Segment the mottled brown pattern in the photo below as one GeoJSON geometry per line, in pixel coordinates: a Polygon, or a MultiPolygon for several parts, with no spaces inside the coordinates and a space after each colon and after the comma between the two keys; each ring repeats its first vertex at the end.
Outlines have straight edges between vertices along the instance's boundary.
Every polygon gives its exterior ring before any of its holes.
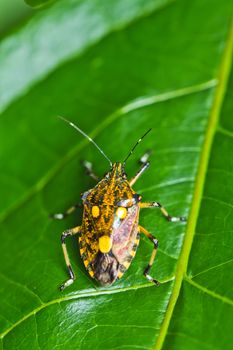
{"type": "Polygon", "coordinates": [[[129,266],[135,254],[134,252],[139,243],[138,227],[139,207],[138,203],[139,197],[135,196],[135,193],[128,182],[121,163],[115,163],[111,171],[92,189],[84,193],[82,198],[83,200],[84,209],[81,235],[79,239],[80,243],[80,253],[86,267],[91,277],[95,277],[102,285],[112,284],[118,278],[122,277],[122,265],[125,271],[129,266]],[[99,249],[99,237],[106,235],[112,238],[113,243],[111,251],[105,254],[101,253],[99,249]],[[117,217],[116,212],[117,208],[122,205],[122,201],[126,200],[127,214],[125,218],[121,219],[117,217]],[[99,217],[94,217],[92,211],[92,206],[98,206],[99,210],[99,217]]]}

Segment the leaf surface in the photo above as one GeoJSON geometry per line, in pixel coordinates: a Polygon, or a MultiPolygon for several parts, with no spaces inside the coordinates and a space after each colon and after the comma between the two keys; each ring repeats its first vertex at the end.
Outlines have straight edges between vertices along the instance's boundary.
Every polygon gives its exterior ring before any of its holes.
{"type": "MultiPolygon", "coordinates": [[[[189,343],[189,349],[231,349],[232,338],[233,308],[232,267],[233,262],[232,245],[233,241],[232,208],[233,172],[232,152],[233,146],[233,128],[232,117],[233,107],[232,103],[233,71],[231,73],[224,100],[223,100],[226,84],[231,66],[231,60],[233,41],[233,26],[228,39],[228,44],[223,61],[219,87],[216,94],[215,103],[212,110],[212,120],[214,120],[212,140],[212,145],[202,198],[200,211],[194,236],[189,260],[175,309],[165,340],[164,349],[187,349],[185,344],[189,343]],[[195,300],[195,305],[189,302],[188,300],[195,300]],[[191,313],[192,320],[188,318],[191,313]]],[[[166,334],[162,335],[164,328],[161,333],[161,339],[166,334]]]]}
{"type": "Polygon", "coordinates": [[[34,8],[36,8],[44,6],[52,3],[57,1],[59,0],[24,0],[26,4],[34,8]]]}
{"type": "MultiPolygon", "coordinates": [[[[225,211],[222,201],[231,202],[230,190],[220,189],[221,199],[213,191],[219,182],[219,169],[228,188],[231,184],[231,163],[227,158],[231,145],[231,97],[227,95],[223,110],[221,128],[227,130],[226,135],[219,131],[214,141],[201,210],[186,277],[177,298],[176,309],[170,313],[168,333],[164,325],[170,300],[174,300],[174,290],[186,229],[185,224],[167,223],[156,209],[141,211],[140,223],[159,239],[160,245],[152,275],[162,282],[158,289],[146,281],[142,273],[150,258],[152,246],[143,236],[135,260],[123,278],[111,287],[100,287],[89,278],[80,259],[75,237],[67,243],[77,279],[74,284],[61,294],[56,288],[67,276],[60,245],[60,235],[63,230],[81,223],[81,210],[63,222],[54,222],[47,219],[50,213],[64,210],[80,200],[80,193],[94,186],[94,182],[85,175],[79,161],[86,159],[93,162],[96,173],[103,174],[108,170],[108,165],[95,148],[68,126],[57,119],[54,115],[63,115],[75,122],[96,141],[113,161],[122,160],[139,137],[149,128],[154,128],[127,163],[127,172],[130,178],[139,169],[136,160],[148,149],[152,149],[151,167],[135,185],[136,191],[142,194],[145,201],[158,200],[174,215],[189,215],[195,195],[199,164],[209,127],[208,124],[216,98],[219,73],[228,39],[231,4],[197,0],[188,5],[185,1],[148,1],[132,0],[103,3],[99,1],[61,1],[36,15],[28,24],[6,38],[1,44],[0,70],[3,74],[0,85],[2,114],[0,131],[1,149],[0,160],[1,208],[1,252],[0,321],[2,349],[137,349],[150,349],[155,345],[170,349],[173,342],[178,349],[186,348],[190,338],[178,335],[192,328],[193,349],[198,349],[199,339],[208,349],[214,342],[214,338],[200,339],[197,335],[215,312],[211,307],[221,299],[213,299],[212,293],[223,296],[221,313],[227,311],[229,323],[231,302],[230,281],[225,285],[228,276],[222,273],[217,285],[213,275],[213,266],[228,266],[232,249],[230,211],[225,211]],[[192,304],[199,309],[203,306],[203,297],[207,299],[208,311],[195,323],[198,330],[193,327],[193,317],[186,323],[192,304]],[[207,260],[211,248],[208,244],[207,234],[211,234],[211,243],[216,254],[207,260]],[[210,215],[214,205],[220,209],[214,220],[210,215]],[[222,230],[224,239],[222,244],[215,248],[222,230]],[[195,284],[211,291],[206,293],[195,284]],[[206,234],[198,240],[198,232],[206,234]],[[213,204],[208,197],[218,199],[213,204]],[[188,305],[184,292],[191,301],[188,305]],[[226,158],[220,157],[223,150],[226,158]]],[[[223,335],[214,348],[221,349],[227,338],[223,335]]]]}

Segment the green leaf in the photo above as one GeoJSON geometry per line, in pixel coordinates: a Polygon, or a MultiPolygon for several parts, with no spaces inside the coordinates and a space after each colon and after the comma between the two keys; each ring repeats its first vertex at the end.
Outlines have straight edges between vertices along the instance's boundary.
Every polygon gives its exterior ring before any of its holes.
{"type": "Polygon", "coordinates": [[[44,6],[55,2],[59,0],[24,0],[26,4],[34,8],[36,8],[44,6]]]}
{"type": "MultiPolygon", "coordinates": [[[[232,204],[233,186],[233,164],[232,160],[233,138],[233,125],[232,121],[233,103],[233,69],[231,72],[228,87],[225,95],[226,84],[232,59],[233,37],[233,25],[229,37],[220,73],[220,82],[216,92],[215,103],[214,103],[201,159],[204,163],[209,159],[208,169],[200,164],[199,175],[205,175],[205,184],[200,203],[201,207],[196,227],[190,222],[183,251],[185,254],[185,249],[191,249],[189,261],[178,296],[173,295],[177,300],[165,341],[164,349],[186,349],[186,344],[189,344],[189,349],[231,349],[232,340],[233,304],[232,270],[233,264],[232,248],[233,244],[232,226],[233,218],[232,204]],[[194,299],[196,304],[187,302],[194,299]],[[191,313],[192,319],[188,320],[191,313]]],[[[165,321],[162,328],[160,339],[164,338],[167,326],[165,321]]],[[[203,181],[200,177],[197,181],[196,193],[200,194],[198,188],[203,181]]],[[[195,216],[195,201],[192,208],[195,216]]],[[[167,320],[171,316],[168,309],[167,320]]],[[[182,264],[180,260],[180,268],[182,271],[182,264]]],[[[159,348],[159,340],[156,347],[159,348]]]]}
{"type": "Polygon", "coordinates": [[[230,158],[232,135],[232,79],[218,121],[231,61],[232,38],[229,34],[231,3],[196,0],[187,5],[187,1],[157,1],[125,0],[104,2],[67,0],[59,2],[37,14],[23,27],[5,38],[0,44],[0,98],[1,120],[0,134],[1,146],[0,156],[1,212],[0,328],[2,349],[151,349],[154,345],[158,349],[190,349],[228,348],[232,342],[230,327],[232,323],[232,289],[229,269],[232,260],[232,222],[231,218],[232,184],[232,162],[230,158]],[[75,237],[67,243],[77,280],[61,294],[56,287],[68,277],[60,245],[60,235],[63,230],[81,223],[81,210],[63,222],[52,221],[47,218],[50,213],[63,211],[80,200],[80,193],[94,186],[94,182],[85,176],[79,161],[86,159],[93,162],[96,174],[104,174],[109,166],[106,161],[88,141],[54,116],[63,115],[75,122],[96,141],[113,161],[122,160],[140,136],[151,126],[154,130],[144,140],[127,163],[127,172],[130,178],[138,169],[136,160],[148,149],[152,149],[151,167],[135,185],[135,190],[143,195],[145,201],[158,200],[174,215],[185,215],[189,217],[188,225],[166,222],[156,209],[141,211],[140,223],[159,239],[160,246],[151,274],[162,282],[158,289],[143,277],[143,270],[151,257],[152,245],[143,236],[135,259],[123,277],[111,287],[101,287],[89,278],[79,256],[75,237]],[[195,229],[200,203],[201,209],[196,231],[195,229]]]}

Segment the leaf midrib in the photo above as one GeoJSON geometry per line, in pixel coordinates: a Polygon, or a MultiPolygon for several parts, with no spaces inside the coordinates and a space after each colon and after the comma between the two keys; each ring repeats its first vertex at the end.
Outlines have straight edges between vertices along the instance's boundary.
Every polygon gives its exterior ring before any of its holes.
{"type": "MultiPolygon", "coordinates": [[[[214,136],[218,128],[220,113],[226,90],[231,68],[233,47],[233,20],[232,18],[227,38],[218,75],[219,79],[218,78],[219,83],[216,89],[212,107],[206,131],[206,134],[200,159],[198,169],[191,210],[189,219],[188,220],[187,229],[180,256],[178,260],[177,269],[175,275],[175,281],[168,306],[160,331],[157,341],[154,347],[154,350],[161,350],[167,333],[170,322],[172,318],[176,303],[178,299],[183,280],[191,279],[186,275],[189,257],[195,233],[195,229],[198,217],[204,187],[206,174],[208,167],[209,159],[214,136]]],[[[227,298],[218,295],[202,286],[198,285],[201,289],[214,297],[217,297],[222,300],[227,298]]],[[[192,285],[197,287],[197,284],[191,280],[192,281],[192,285]]]]}
{"type": "MultiPolygon", "coordinates": [[[[213,79],[208,81],[195,85],[190,86],[175,90],[165,92],[157,95],[149,96],[143,96],[127,103],[123,106],[119,108],[111,114],[105,118],[105,120],[101,123],[90,133],[90,137],[94,138],[102,131],[113,122],[117,119],[135,110],[151,105],[162,102],[196,93],[210,89],[217,85],[217,79],[213,79]]],[[[86,146],[90,142],[85,139],[72,149],[46,174],[33,186],[16,202],[0,215],[0,223],[5,221],[7,218],[9,216],[17,210],[28,201],[37,193],[41,191],[56,175],[66,163],[74,158],[80,150],[86,146]]]]}

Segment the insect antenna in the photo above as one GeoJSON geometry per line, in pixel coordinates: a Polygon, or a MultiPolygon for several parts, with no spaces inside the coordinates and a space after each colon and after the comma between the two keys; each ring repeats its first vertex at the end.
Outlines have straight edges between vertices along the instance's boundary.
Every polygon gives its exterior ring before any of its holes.
{"type": "Polygon", "coordinates": [[[141,137],[133,147],[123,162],[123,165],[125,165],[125,164],[129,157],[130,157],[137,146],[142,140],[152,129],[151,127],[148,131],[147,129],[147,132],[142,136],[141,137]]]}
{"type": "Polygon", "coordinates": [[[112,163],[111,161],[103,151],[95,142],[91,137],[90,137],[76,125],[70,121],[65,118],[61,116],[57,116],[61,119],[67,123],[75,129],[80,133],[92,143],[94,144],[94,145],[104,157],[106,159],[107,159],[110,164],[111,168],[112,167],[112,163]]]}

